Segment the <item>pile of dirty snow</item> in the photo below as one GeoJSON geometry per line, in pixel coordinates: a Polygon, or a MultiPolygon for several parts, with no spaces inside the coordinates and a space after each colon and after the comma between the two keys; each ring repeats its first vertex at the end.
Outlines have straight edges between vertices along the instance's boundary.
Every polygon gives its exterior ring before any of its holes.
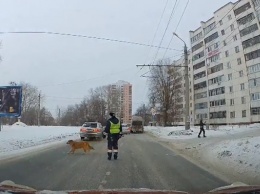
{"type": "Polygon", "coordinates": [[[12,125],[13,126],[18,126],[23,127],[27,127],[27,125],[25,123],[21,122],[17,122],[12,125]]]}

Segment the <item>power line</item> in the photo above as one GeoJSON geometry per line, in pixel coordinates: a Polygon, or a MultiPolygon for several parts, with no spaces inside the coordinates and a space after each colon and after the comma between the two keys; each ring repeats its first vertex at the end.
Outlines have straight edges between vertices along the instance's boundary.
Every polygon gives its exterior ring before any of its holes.
{"type": "MultiPolygon", "coordinates": [[[[158,24],[155,32],[152,40],[151,45],[153,45],[155,38],[159,29],[159,27],[160,25],[164,14],[169,0],[167,0],[162,13],[158,24]]],[[[151,50],[151,46],[147,54],[145,62],[146,63],[148,57],[151,50]]]]}
{"type": "MultiPolygon", "coordinates": [[[[188,0],[182,14],[178,23],[174,31],[175,34],[180,24],[180,22],[181,22],[184,15],[188,6],[189,2],[189,0],[188,0]]],[[[167,47],[167,48],[164,53],[163,58],[163,60],[168,50],[168,48],[169,48],[174,36],[172,34],[171,39],[167,47]]]]}
{"type": "MultiPolygon", "coordinates": [[[[166,47],[157,46],[155,45],[147,44],[136,42],[122,40],[106,38],[102,37],[91,36],[85,35],[76,34],[66,33],[53,32],[35,31],[8,31],[4,32],[0,32],[0,34],[45,34],[52,35],[65,36],[69,36],[81,38],[95,39],[98,40],[108,41],[122,43],[135,45],[149,47],[162,49],[166,49],[166,47]]],[[[170,50],[181,51],[176,49],[170,48],[170,50]]]]}
{"type": "Polygon", "coordinates": [[[177,2],[177,0],[176,0],[171,12],[167,25],[164,31],[164,33],[160,42],[158,49],[157,49],[153,62],[152,63],[153,65],[156,59],[160,48],[159,47],[161,47],[163,41],[166,33],[168,29],[170,23],[173,16],[174,15],[177,2]]]}

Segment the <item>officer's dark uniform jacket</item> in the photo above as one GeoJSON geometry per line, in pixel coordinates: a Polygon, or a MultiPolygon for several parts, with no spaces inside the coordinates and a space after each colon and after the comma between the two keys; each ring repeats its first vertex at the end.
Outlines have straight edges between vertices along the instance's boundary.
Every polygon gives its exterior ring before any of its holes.
{"type": "Polygon", "coordinates": [[[109,135],[114,135],[118,134],[119,135],[122,131],[122,126],[119,120],[115,117],[111,117],[107,122],[105,129],[105,133],[107,133],[109,135]]]}

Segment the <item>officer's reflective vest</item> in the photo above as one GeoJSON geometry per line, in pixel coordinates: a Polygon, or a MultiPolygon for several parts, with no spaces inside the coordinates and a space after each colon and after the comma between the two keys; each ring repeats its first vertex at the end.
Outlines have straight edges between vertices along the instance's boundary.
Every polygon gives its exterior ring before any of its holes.
{"type": "Polygon", "coordinates": [[[110,134],[115,134],[120,133],[120,122],[119,122],[116,124],[115,124],[110,121],[110,134]]]}

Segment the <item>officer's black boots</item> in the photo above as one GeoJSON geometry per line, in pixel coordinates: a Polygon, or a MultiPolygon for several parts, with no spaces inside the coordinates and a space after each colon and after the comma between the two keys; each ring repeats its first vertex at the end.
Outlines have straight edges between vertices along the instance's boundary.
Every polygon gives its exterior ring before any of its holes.
{"type": "Polygon", "coordinates": [[[106,153],[108,154],[108,160],[111,160],[112,156],[112,153],[110,152],[106,153]]]}
{"type": "Polygon", "coordinates": [[[114,158],[116,161],[118,157],[118,153],[116,151],[114,154],[114,158]]]}

